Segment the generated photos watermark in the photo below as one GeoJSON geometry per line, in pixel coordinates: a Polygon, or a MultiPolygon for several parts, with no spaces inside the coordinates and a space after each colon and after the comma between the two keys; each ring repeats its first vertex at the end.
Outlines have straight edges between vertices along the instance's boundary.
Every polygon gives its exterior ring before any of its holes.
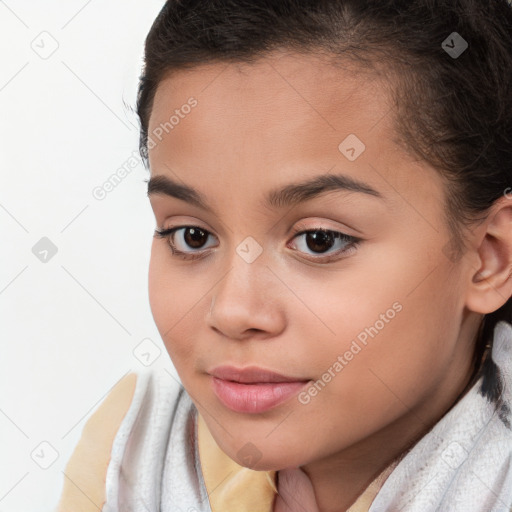
{"type": "Polygon", "coordinates": [[[337,359],[333,363],[322,375],[320,379],[311,384],[307,389],[298,394],[298,400],[301,404],[306,405],[310,403],[312,398],[318,395],[332,379],[342,371],[354,358],[358,354],[367,346],[369,341],[377,336],[380,332],[404,307],[396,300],[389,309],[379,315],[379,319],[375,321],[373,325],[362,330],[351,343],[349,349],[345,351],[342,355],[338,355],[337,359]]]}

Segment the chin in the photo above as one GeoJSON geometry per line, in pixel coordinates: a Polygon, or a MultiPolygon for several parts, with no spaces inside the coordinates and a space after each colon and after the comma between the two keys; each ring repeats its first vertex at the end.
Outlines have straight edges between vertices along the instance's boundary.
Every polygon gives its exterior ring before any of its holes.
{"type": "Polygon", "coordinates": [[[234,459],[236,463],[251,470],[262,471],[278,471],[290,467],[297,467],[301,464],[294,459],[290,457],[284,457],[282,458],[263,458],[253,465],[248,465],[236,459],[234,459]]]}
{"type": "Polygon", "coordinates": [[[221,448],[228,456],[238,464],[249,469],[260,471],[277,471],[289,467],[296,467],[304,463],[304,458],[302,453],[300,459],[299,458],[296,451],[290,446],[288,450],[284,449],[281,443],[278,448],[269,443],[264,444],[260,443],[253,443],[248,441],[242,442],[234,447],[229,445],[228,449],[221,448]]]}

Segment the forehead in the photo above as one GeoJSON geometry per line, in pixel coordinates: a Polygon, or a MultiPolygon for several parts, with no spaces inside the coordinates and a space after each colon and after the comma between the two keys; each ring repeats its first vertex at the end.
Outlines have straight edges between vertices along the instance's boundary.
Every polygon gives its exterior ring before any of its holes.
{"type": "MultiPolygon", "coordinates": [[[[390,112],[386,90],[387,83],[377,79],[377,74],[367,72],[350,61],[338,61],[334,66],[332,58],[314,54],[296,54],[280,50],[259,59],[252,63],[229,63],[221,62],[199,66],[191,69],[174,71],[160,82],[156,92],[149,124],[149,132],[169,121],[169,117],[192,97],[197,98],[199,108],[195,108],[193,128],[197,128],[198,136],[200,128],[209,127],[214,122],[226,128],[228,124],[237,129],[246,124],[245,131],[263,129],[260,135],[273,135],[274,129],[282,133],[286,127],[293,128],[298,123],[304,127],[309,126],[318,134],[339,132],[338,137],[343,135],[343,131],[349,128],[363,136],[378,122],[390,112]]],[[[388,116],[385,128],[389,128],[392,116],[388,116]]],[[[180,127],[182,132],[188,128],[180,127]]]]}
{"type": "Polygon", "coordinates": [[[204,190],[221,182],[224,186],[241,188],[254,192],[262,187],[262,182],[289,182],[331,170],[355,176],[380,190],[412,190],[426,179],[436,179],[435,173],[414,173],[413,167],[424,167],[395,143],[394,114],[388,93],[390,85],[371,72],[365,72],[349,60],[335,65],[327,58],[309,54],[301,55],[280,51],[251,63],[230,63],[220,62],[174,72],[161,81],[156,92],[147,132],[156,144],[148,150],[151,174],[168,174],[171,168],[186,182],[202,181],[204,190]],[[344,152],[347,140],[358,145],[361,155],[351,161],[344,152]]]}

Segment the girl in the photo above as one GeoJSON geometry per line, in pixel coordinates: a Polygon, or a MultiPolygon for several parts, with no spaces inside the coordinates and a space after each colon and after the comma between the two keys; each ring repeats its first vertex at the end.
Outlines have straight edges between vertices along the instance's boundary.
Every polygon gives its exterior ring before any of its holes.
{"type": "Polygon", "coordinates": [[[503,512],[512,510],[512,99],[512,8],[506,0],[186,0],[167,0],[147,36],[137,104],[141,127],[140,150],[149,171],[148,194],[156,221],[149,273],[149,295],[154,320],[182,383],[156,371],[132,373],[123,378],[89,420],[67,468],[60,510],[264,512],[415,511],[503,512]]]}

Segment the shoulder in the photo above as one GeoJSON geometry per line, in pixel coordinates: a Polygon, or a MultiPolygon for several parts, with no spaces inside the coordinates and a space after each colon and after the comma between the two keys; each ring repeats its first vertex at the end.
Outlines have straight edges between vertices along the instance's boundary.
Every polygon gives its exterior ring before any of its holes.
{"type": "Polygon", "coordinates": [[[71,510],[85,512],[101,510],[109,492],[109,481],[116,482],[129,439],[136,435],[143,435],[153,422],[171,424],[169,414],[161,415],[164,408],[171,414],[182,393],[182,385],[170,374],[164,376],[163,371],[144,371],[126,373],[108,392],[97,408],[84,425],[81,436],[65,468],[63,486],[57,512],[67,512],[71,510]]]}

